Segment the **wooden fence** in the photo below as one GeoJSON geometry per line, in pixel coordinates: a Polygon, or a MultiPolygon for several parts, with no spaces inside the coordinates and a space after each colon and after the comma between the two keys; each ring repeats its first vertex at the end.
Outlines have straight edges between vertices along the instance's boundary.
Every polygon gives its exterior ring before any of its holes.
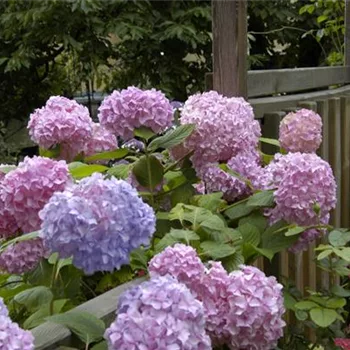
{"type": "MultiPolygon", "coordinates": [[[[350,85],[345,85],[350,83],[350,70],[348,66],[342,67],[307,68],[255,71],[248,71],[248,93],[249,101],[252,105],[256,116],[261,122],[263,136],[278,139],[279,127],[280,122],[288,112],[302,108],[311,109],[319,113],[323,121],[323,140],[318,154],[331,164],[337,183],[337,206],[331,215],[331,224],[337,227],[350,227],[350,85]]],[[[270,264],[267,260],[260,259],[256,265],[267,273],[286,277],[294,282],[300,291],[305,293],[306,289],[329,289],[329,275],[316,268],[314,249],[316,244],[323,242],[325,237],[310,245],[308,251],[297,254],[283,252],[270,264]]],[[[277,150],[275,146],[263,145],[265,153],[274,154],[277,150]]],[[[212,88],[212,74],[208,74],[206,78],[207,90],[212,88]]]]}

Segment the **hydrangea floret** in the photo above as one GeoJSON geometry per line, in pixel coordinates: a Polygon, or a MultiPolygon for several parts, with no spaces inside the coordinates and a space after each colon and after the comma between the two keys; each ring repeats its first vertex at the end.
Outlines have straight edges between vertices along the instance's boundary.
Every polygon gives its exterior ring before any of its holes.
{"type": "Polygon", "coordinates": [[[156,277],[126,292],[121,296],[117,312],[117,318],[106,331],[105,336],[108,342],[109,349],[122,350],[152,349],[157,350],[169,349],[184,350],[212,350],[210,338],[205,331],[205,318],[202,303],[195,299],[187,287],[168,275],[161,277],[156,277]]]}
{"type": "Polygon", "coordinates": [[[113,178],[105,180],[102,175],[95,173],[90,177],[83,179],[76,185],[72,186],[62,193],[55,193],[39,215],[43,221],[40,233],[46,247],[53,252],[57,252],[61,258],[67,258],[73,255],[73,264],[79,268],[83,269],[88,275],[98,271],[111,271],[119,268],[124,264],[128,264],[131,251],[143,245],[147,246],[155,230],[155,215],[153,209],[142,201],[137,192],[131,185],[124,181],[113,178]]]}
{"type": "Polygon", "coordinates": [[[141,127],[145,127],[150,129],[155,133],[160,133],[172,125],[173,121],[173,108],[170,102],[162,92],[155,89],[143,90],[132,86],[120,91],[115,90],[112,94],[105,98],[100,107],[98,117],[101,124],[102,125],[116,134],[126,141],[132,138],[134,134],[134,130],[141,127]]]}

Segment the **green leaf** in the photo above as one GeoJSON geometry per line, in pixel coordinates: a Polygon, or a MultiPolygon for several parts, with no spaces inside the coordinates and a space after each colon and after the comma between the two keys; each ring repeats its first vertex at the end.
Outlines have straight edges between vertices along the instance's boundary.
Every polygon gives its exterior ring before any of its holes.
{"type": "Polygon", "coordinates": [[[350,262],[350,248],[346,247],[341,249],[337,248],[335,248],[334,247],[333,252],[342,259],[348,262],[350,262]]]}
{"type": "Polygon", "coordinates": [[[338,285],[335,285],[331,287],[331,293],[339,297],[350,297],[350,290],[348,290],[338,285]]]}
{"type": "Polygon", "coordinates": [[[259,229],[255,226],[249,223],[243,223],[245,224],[239,226],[238,229],[242,236],[243,242],[244,243],[248,243],[254,246],[258,246],[260,242],[260,234],[259,229]]]}
{"type": "Polygon", "coordinates": [[[190,136],[195,128],[195,124],[186,124],[178,127],[174,130],[172,130],[168,132],[164,135],[155,139],[149,144],[148,149],[149,151],[153,151],[159,148],[163,148],[168,149],[173,147],[181,143],[189,136],[190,136]]]}
{"type": "Polygon", "coordinates": [[[324,15],[320,15],[319,17],[318,15],[317,22],[317,23],[321,23],[327,20],[328,18],[328,16],[324,15]]]}
{"type": "Polygon", "coordinates": [[[0,172],[4,174],[6,174],[16,169],[17,167],[14,165],[2,165],[1,163],[0,168],[0,172]]]}
{"type": "Polygon", "coordinates": [[[83,165],[70,169],[70,173],[74,179],[81,179],[89,176],[93,174],[94,173],[100,173],[104,172],[109,169],[108,167],[101,165],[94,164],[94,165],[83,164],[83,165]]]}
{"type": "Polygon", "coordinates": [[[224,213],[229,219],[233,221],[250,214],[251,212],[255,210],[255,208],[253,207],[249,207],[246,202],[243,202],[229,207],[228,209],[224,211],[224,213]]]}
{"type": "Polygon", "coordinates": [[[64,314],[54,315],[46,318],[47,321],[55,323],[64,325],[69,329],[83,341],[87,345],[98,341],[102,339],[105,331],[105,326],[104,322],[92,314],[86,312],[78,311],[70,311],[64,314]]]}
{"type": "Polygon", "coordinates": [[[215,193],[207,194],[198,196],[198,206],[202,207],[211,211],[214,212],[218,209],[218,207],[224,203],[222,199],[223,193],[221,192],[217,192],[215,193]]]}
{"type": "Polygon", "coordinates": [[[335,247],[341,247],[346,245],[350,240],[350,232],[343,232],[339,230],[334,230],[329,233],[328,238],[329,243],[335,247]]]}
{"type": "Polygon", "coordinates": [[[139,137],[147,141],[151,138],[156,135],[151,129],[145,127],[141,127],[139,128],[134,130],[134,135],[137,137],[139,137]]]}
{"type": "Polygon", "coordinates": [[[107,174],[115,177],[119,179],[126,179],[128,176],[129,175],[132,164],[119,164],[115,165],[107,171],[107,174]]]}
{"type": "Polygon", "coordinates": [[[170,236],[177,240],[184,241],[185,241],[188,245],[190,241],[195,240],[199,240],[200,238],[195,232],[188,230],[175,229],[171,229],[170,233],[168,234],[172,235],[170,236]]]}
{"type": "Polygon", "coordinates": [[[248,199],[247,206],[250,207],[272,207],[274,204],[274,190],[268,190],[266,191],[261,191],[254,194],[248,199]]]}
{"type": "Polygon", "coordinates": [[[42,286],[38,286],[22,291],[14,297],[14,301],[24,306],[30,311],[34,311],[38,309],[42,304],[49,303],[53,299],[53,295],[51,291],[48,287],[42,286]]]}
{"type": "Polygon", "coordinates": [[[343,308],[346,304],[346,299],[342,298],[337,298],[333,297],[335,298],[330,298],[326,300],[325,305],[325,307],[332,309],[338,309],[343,308]]]}
{"type": "Polygon", "coordinates": [[[227,271],[230,272],[234,271],[238,269],[240,265],[244,264],[244,260],[243,256],[240,251],[236,251],[235,253],[225,258],[221,259],[222,264],[227,271]]]}
{"type": "Polygon", "coordinates": [[[283,292],[284,300],[284,305],[287,310],[295,310],[295,305],[297,302],[297,301],[288,291],[284,290],[283,292]]]}
{"type": "Polygon", "coordinates": [[[138,248],[131,252],[130,257],[130,265],[133,270],[141,269],[142,270],[147,270],[148,268],[148,258],[146,252],[143,248],[138,248]]]}
{"type": "Polygon", "coordinates": [[[302,301],[298,302],[295,304],[295,308],[301,310],[310,310],[314,308],[318,308],[320,306],[314,302],[305,300],[307,301],[302,301]]]}
{"type": "Polygon", "coordinates": [[[271,145],[273,145],[280,148],[280,144],[278,140],[269,138],[261,137],[259,139],[260,142],[265,143],[271,145]]]}
{"type": "MultiPolygon", "coordinates": [[[[51,303],[47,303],[43,305],[42,305],[36,312],[31,315],[24,321],[23,326],[26,329],[31,329],[36,327],[45,322],[45,318],[49,316],[50,316],[51,308],[51,303]]],[[[69,300],[67,299],[61,299],[53,301],[52,306],[52,310],[53,314],[57,314],[60,313],[65,305],[69,300]]]]}
{"type": "Polygon", "coordinates": [[[30,240],[38,237],[39,231],[33,231],[35,232],[28,233],[12,239],[5,242],[0,245],[0,253],[3,252],[6,248],[19,242],[30,240]]]}
{"type": "Polygon", "coordinates": [[[285,234],[286,237],[297,235],[305,231],[306,229],[307,231],[307,227],[296,226],[294,227],[289,228],[285,234]]]}
{"type": "Polygon", "coordinates": [[[286,222],[280,221],[275,224],[267,228],[262,235],[261,248],[270,250],[277,253],[291,246],[298,240],[298,236],[292,236],[286,237],[283,232],[285,231],[275,232],[281,230],[285,226],[287,231],[286,222]]]}
{"type": "Polygon", "coordinates": [[[218,242],[210,241],[205,241],[200,244],[201,249],[202,249],[204,254],[214,259],[221,259],[229,256],[235,253],[236,249],[233,247],[227,244],[218,242]]]}
{"type": "Polygon", "coordinates": [[[113,151],[104,152],[95,154],[91,156],[85,157],[85,161],[88,162],[96,161],[101,160],[105,160],[120,159],[124,157],[128,154],[128,150],[125,148],[121,148],[113,151]]]}
{"type": "Polygon", "coordinates": [[[310,311],[310,315],[311,319],[316,325],[320,327],[325,328],[329,326],[335,321],[338,319],[338,315],[336,311],[331,309],[321,308],[315,308],[310,311]]]}
{"type": "Polygon", "coordinates": [[[150,156],[142,156],[134,165],[132,171],[137,180],[140,185],[153,190],[156,186],[162,182],[164,170],[162,165],[158,159],[152,155],[150,156]]]}
{"type": "Polygon", "coordinates": [[[300,321],[304,321],[308,319],[308,313],[306,311],[302,310],[296,310],[295,313],[296,318],[300,321]]]}
{"type": "Polygon", "coordinates": [[[203,228],[208,229],[211,231],[218,231],[222,230],[227,227],[226,224],[226,222],[218,216],[216,215],[211,215],[210,217],[202,222],[201,222],[200,226],[203,228]]]}
{"type": "Polygon", "coordinates": [[[92,350],[108,350],[108,345],[106,341],[102,341],[104,342],[101,342],[95,345],[90,349],[92,350]]]}
{"type": "Polygon", "coordinates": [[[274,251],[269,249],[261,248],[254,246],[252,246],[256,253],[257,253],[265,257],[271,261],[275,254],[275,252],[274,251]]]}
{"type": "Polygon", "coordinates": [[[321,260],[327,257],[334,252],[333,251],[332,249],[327,249],[323,251],[317,256],[317,260],[321,260]]]}
{"type": "Polygon", "coordinates": [[[195,193],[195,189],[194,188],[191,184],[187,182],[173,190],[172,191],[170,195],[171,205],[174,206],[178,204],[179,203],[185,203],[185,204],[189,203],[191,199],[195,193]]]}
{"type": "Polygon", "coordinates": [[[255,226],[259,231],[261,233],[263,233],[265,230],[267,226],[267,221],[266,217],[262,214],[260,210],[254,212],[249,215],[244,217],[239,220],[238,226],[242,226],[243,224],[248,223],[255,226]]]}
{"type": "Polygon", "coordinates": [[[46,150],[48,149],[39,148],[39,154],[40,156],[54,159],[60,156],[61,149],[60,145],[57,145],[57,146],[51,149],[46,150]]]}

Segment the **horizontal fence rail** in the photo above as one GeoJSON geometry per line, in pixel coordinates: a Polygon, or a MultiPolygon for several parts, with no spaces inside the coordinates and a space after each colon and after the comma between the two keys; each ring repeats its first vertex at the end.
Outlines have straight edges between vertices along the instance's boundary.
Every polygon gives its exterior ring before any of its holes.
{"type": "MultiPolygon", "coordinates": [[[[248,71],[248,97],[257,97],[288,93],[294,92],[293,93],[310,90],[321,89],[335,85],[343,85],[350,82],[350,71],[347,66],[338,66],[334,67],[297,68],[290,69],[258,70],[248,71]]],[[[213,86],[213,73],[207,73],[206,78],[206,90],[211,90],[213,86]]]]}

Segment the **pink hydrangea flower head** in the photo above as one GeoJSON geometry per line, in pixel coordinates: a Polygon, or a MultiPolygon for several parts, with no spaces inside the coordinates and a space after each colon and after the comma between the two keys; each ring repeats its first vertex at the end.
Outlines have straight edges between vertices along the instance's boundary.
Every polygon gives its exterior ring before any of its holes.
{"type": "MultiPolygon", "coordinates": [[[[217,164],[213,163],[197,168],[197,174],[205,184],[205,187],[208,193],[217,192],[223,192],[223,198],[228,201],[232,202],[248,195],[252,192],[248,185],[243,181],[236,177],[220,169],[217,164]]],[[[251,182],[251,186],[255,189],[267,189],[270,179],[266,172],[260,164],[260,157],[256,150],[248,152],[242,152],[231,158],[227,163],[229,168],[251,182]]]]}
{"type": "Polygon", "coordinates": [[[173,119],[173,109],[169,101],[162,92],[154,89],[146,90],[142,90],[136,87],[132,86],[119,91],[114,90],[112,94],[105,98],[100,107],[98,117],[101,124],[102,125],[124,139],[125,140],[132,139],[134,130],[141,127],[145,127],[149,128],[155,133],[160,133],[172,125],[173,119]]]}
{"type": "Polygon", "coordinates": [[[110,350],[133,350],[144,349],[163,350],[167,349],[186,350],[212,350],[210,338],[205,331],[205,320],[203,306],[191,293],[185,285],[181,284],[175,279],[167,275],[154,278],[124,293],[120,299],[116,319],[106,331],[105,336],[110,350]]]}
{"type": "Polygon", "coordinates": [[[17,168],[6,175],[2,182],[1,189],[1,198],[4,204],[4,208],[15,218],[20,229],[25,233],[31,232],[39,229],[41,221],[39,217],[39,212],[48,201],[55,191],[64,191],[66,186],[71,180],[66,162],[64,161],[56,161],[48,158],[36,157],[31,158],[27,157],[21,162],[17,168]]]}
{"type": "Polygon", "coordinates": [[[0,316],[0,350],[34,350],[34,337],[30,331],[26,331],[20,328],[17,323],[12,322],[7,316],[0,316]]]}
{"type": "Polygon", "coordinates": [[[322,119],[316,112],[306,109],[301,109],[297,111],[289,113],[286,117],[284,117],[280,124],[280,131],[279,140],[282,148],[283,148],[289,152],[297,152],[314,153],[319,147],[322,141],[322,119]]]}
{"type": "Polygon", "coordinates": [[[230,338],[230,348],[235,349],[252,349],[261,350],[272,349],[276,347],[278,339],[283,335],[283,327],[286,325],[282,318],[285,311],[282,293],[282,285],[278,284],[275,277],[266,277],[264,273],[255,267],[249,266],[242,266],[240,270],[232,272],[229,276],[230,280],[229,286],[227,290],[226,321],[224,328],[230,338]]]}
{"type": "Polygon", "coordinates": [[[200,289],[198,289],[198,299],[203,302],[206,318],[206,328],[208,333],[212,340],[213,344],[220,345],[228,343],[228,338],[224,327],[226,323],[227,303],[227,290],[230,280],[228,274],[220,262],[209,262],[209,265],[203,278],[200,289]]]}
{"type": "Polygon", "coordinates": [[[183,283],[192,291],[194,291],[196,286],[200,283],[205,270],[205,268],[198,256],[196,251],[192,247],[179,243],[165,249],[160,253],[154,256],[149,263],[149,272],[151,277],[163,276],[168,274],[176,278],[179,282],[183,283]]]}
{"type": "Polygon", "coordinates": [[[350,339],[344,338],[336,338],[334,341],[335,345],[339,347],[344,350],[350,350],[350,339]]]}
{"type": "Polygon", "coordinates": [[[61,157],[68,160],[72,160],[77,155],[83,151],[85,142],[92,138],[92,119],[90,118],[88,109],[75,101],[61,96],[52,96],[47,102],[45,106],[36,110],[30,115],[30,119],[28,125],[29,132],[31,139],[41,147],[45,149],[49,149],[58,145],[61,145],[61,157]]]}
{"type": "MultiPolygon", "coordinates": [[[[221,95],[214,91],[210,91],[202,94],[197,94],[189,97],[183,108],[180,120],[181,124],[195,124],[196,128],[192,135],[186,139],[182,148],[182,152],[191,150],[194,150],[194,158],[200,158],[201,162],[197,160],[197,163],[202,163],[226,161],[244,150],[246,151],[256,149],[258,145],[259,138],[261,134],[260,125],[254,118],[253,110],[249,103],[242,98],[228,98],[221,95]]],[[[178,156],[181,152],[175,152],[178,156]]]]}
{"type": "Polygon", "coordinates": [[[4,251],[0,254],[0,271],[4,271],[8,273],[15,274],[20,274],[31,271],[37,266],[41,259],[47,255],[47,251],[44,247],[41,238],[31,239],[33,240],[22,241],[10,246],[4,251]]]}
{"type": "Polygon", "coordinates": [[[108,151],[112,151],[118,148],[118,144],[116,136],[108,130],[103,127],[98,123],[94,123],[92,127],[92,138],[88,140],[85,144],[84,148],[84,152],[85,156],[91,156],[97,153],[107,152],[108,151]]]}
{"type": "MultiPolygon", "coordinates": [[[[329,164],[313,153],[300,153],[298,152],[285,155],[277,154],[274,160],[266,169],[271,175],[273,182],[273,188],[277,188],[274,194],[276,205],[273,209],[266,211],[272,224],[282,219],[291,224],[296,224],[302,226],[317,225],[318,223],[327,224],[329,220],[330,211],[336,206],[336,182],[331,168],[329,164]],[[314,209],[315,203],[321,208],[318,214],[314,209]]],[[[305,248],[309,242],[317,236],[317,231],[312,231],[308,230],[302,234],[298,245],[291,250],[295,251],[299,251],[305,248]]]]}

